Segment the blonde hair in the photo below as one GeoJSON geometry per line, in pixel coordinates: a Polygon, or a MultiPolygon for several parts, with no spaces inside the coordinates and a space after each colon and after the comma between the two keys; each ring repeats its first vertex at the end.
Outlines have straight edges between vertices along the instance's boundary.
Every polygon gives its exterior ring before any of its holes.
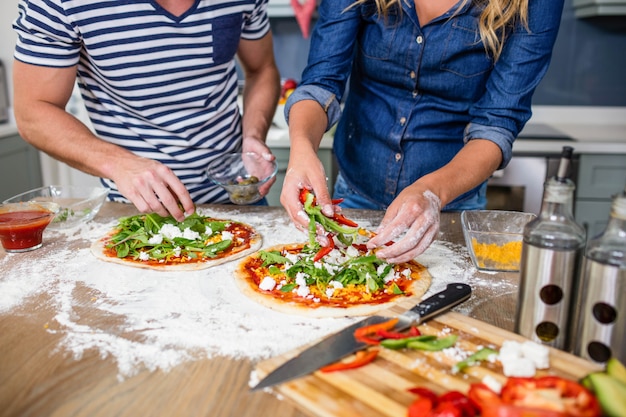
{"type": "MultiPolygon", "coordinates": [[[[529,0],[463,0],[459,5],[457,11],[464,7],[468,2],[473,1],[483,9],[479,19],[479,29],[480,37],[485,46],[487,52],[493,56],[494,60],[498,59],[502,51],[507,33],[507,31],[519,22],[528,29],[528,4],[529,0]]],[[[374,1],[379,15],[386,17],[389,11],[396,6],[401,10],[401,0],[356,0],[352,7],[363,4],[369,1],[374,1]]]]}

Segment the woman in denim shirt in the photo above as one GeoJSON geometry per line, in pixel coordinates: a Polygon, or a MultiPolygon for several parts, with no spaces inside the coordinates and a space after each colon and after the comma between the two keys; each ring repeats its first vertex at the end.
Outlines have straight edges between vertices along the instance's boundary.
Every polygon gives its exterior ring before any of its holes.
{"type": "Polygon", "coordinates": [[[338,122],[334,140],[334,149],[340,170],[335,189],[335,198],[346,198],[341,207],[386,210],[384,218],[368,246],[373,248],[395,239],[396,244],[379,249],[377,255],[391,262],[401,262],[416,257],[428,247],[439,230],[439,210],[482,209],[486,203],[486,181],[496,169],[505,167],[511,159],[513,141],[531,115],[531,96],[547,70],[559,25],[564,0],[323,0],[318,10],[319,18],[312,34],[309,60],[299,86],[286,103],[285,114],[288,119],[291,144],[290,160],[281,196],[282,203],[298,227],[305,227],[309,222],[298,199],[299,188],[312,189],[327,215],[339,209],[331,204],[323,167],[316,154],[324,132],[338,122]],[[349,81],[343,109],[339,106],[349,81]]]}

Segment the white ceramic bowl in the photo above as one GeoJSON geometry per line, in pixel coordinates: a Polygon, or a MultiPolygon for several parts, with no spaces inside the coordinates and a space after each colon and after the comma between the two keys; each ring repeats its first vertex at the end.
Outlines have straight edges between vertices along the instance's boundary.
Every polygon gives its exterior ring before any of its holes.
{"type": "Polygon", "coordinates": [[[536,214],[510,211],[490,210],[478,210],[476,211],[462,211],[461,218],[465,242],[471,258],[477,269],[488,271],[518,271],[520,265],[524,226],[530,221],[536,218],[536,214]]]}
{"type": "Polygon", "coordinates": [[[276,176],[277,170],[277,166],[276,161],[268,161],[261,156],[255,153],[250,152],[248,153],[233,153],[217,159],[210,164],[206,171],[209,178],[216,184],[222,187],[228,192],[231,203],[243,205],[248,204],[252,204],[260,200],[262,196],[259,191],[260,187],[267,183],[276,176]]]}
{"type": "Polygon", "coordinates": [[[69,228],[93,219],[100,209],[108,194],[108,189],[101,187],[77,186],[67,186],[51,185],[31,190],[17,195],[4,201],[4,203],[12,203],[33,201],[38,202],[53,202],[59,205],[60,209],[53,220],[48,227],[51,229],[62,229],[69,228]]]}

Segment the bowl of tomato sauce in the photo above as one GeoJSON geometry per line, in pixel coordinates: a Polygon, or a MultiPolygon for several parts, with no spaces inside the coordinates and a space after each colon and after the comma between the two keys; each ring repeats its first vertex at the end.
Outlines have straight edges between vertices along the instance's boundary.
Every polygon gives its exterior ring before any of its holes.
{"type": "Polygon", "coordinates": [[[6,203],[0,204],[0,243],[6,252],[13,253],[30,251],[41,247],[43,243],[43,232],[51,222],[60,209],[59,204],[51,202],[21,202],[17,203],[6,203]]]}

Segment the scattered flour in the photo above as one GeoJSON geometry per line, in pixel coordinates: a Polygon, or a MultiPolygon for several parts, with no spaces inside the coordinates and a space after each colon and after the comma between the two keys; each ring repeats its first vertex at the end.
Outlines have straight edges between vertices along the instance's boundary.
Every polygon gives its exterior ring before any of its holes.
{"type": "MultiPolygon", "coordinates": [[[[166,371],[181,363],[204,357],[223,356],[256,360],[276,356],[343,328],[357,319],[312,319],[275,312],[250,300],[239,291],[232,277],[237,262],[226,263],[218,268],[182,273],[161,272],[127,267],[94,259],[88,248],[74,250],[55,250],[43,252],[36,262],[21,262],[19,266],[10,266],[11,274],[0,278],[0,313],[7,313],[39,294],[48,294],[54,315],[43,325],[51,332],[61,333],[62,338],[57,350],[78,360],[88,350],[96,349],[102,358],[112,357],[117,364],[119,379],[131,376],[143,369],[166,371]],[[81,314],[86,308],[90,314],[81,314]]],[[[495,285],[491,282],[480,283],[474,276],[476,270],[468,263],[464,247],[436,240],[417,260],[428,267],[433,279],[427,296],[443,289],[448,283],[461,281],[476,285],[495,285]]],[[[277,244],[305,240],[306,236],[283,218],[268,221],[266,217],[229,210],[228,217],[254,225],[264,238],[264,247],[277,244]]],[[[95,241],[116,223],[102,224],[91,222],[76,229],[46,232],[47,238],[62,237],[95,241]]],[[[202,209],[202,214],[225,218],[224,213],[202,209]]],[[[0,259],[0,267],[7,267],[11,254],[0,259]]]]}

